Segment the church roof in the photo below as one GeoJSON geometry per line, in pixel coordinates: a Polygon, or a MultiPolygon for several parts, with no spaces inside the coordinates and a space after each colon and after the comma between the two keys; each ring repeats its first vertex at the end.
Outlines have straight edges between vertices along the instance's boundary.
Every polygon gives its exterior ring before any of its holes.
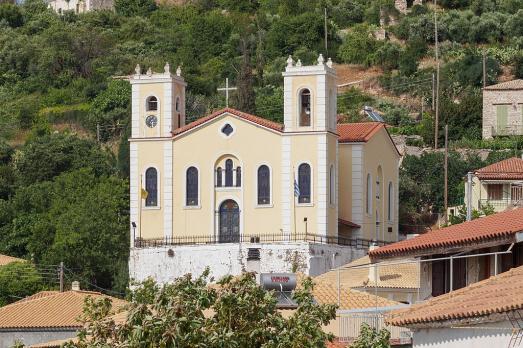
{"type": "Polygon", "coordinates": [[[385,127],[383,123],[379,122],[362,122],[360,123],[345,123],[337,125],[337,131],[339,135],[339,143],[365,142],[369,141],[380,129],[385,127]]]}
{"type": "Polygon", "coordinates": [[[178,135],[190,130],[208,122],[226,113],[227,113],[250,122],[257,124],[263,127],[271,129],[279,132],[283,132],[283,125],[279,123],[268,120],[264,118],[230,108],[224,108],[213,113],[209,115],[198,119],[188,124],[173,131],[174,136],[178,135]]]}

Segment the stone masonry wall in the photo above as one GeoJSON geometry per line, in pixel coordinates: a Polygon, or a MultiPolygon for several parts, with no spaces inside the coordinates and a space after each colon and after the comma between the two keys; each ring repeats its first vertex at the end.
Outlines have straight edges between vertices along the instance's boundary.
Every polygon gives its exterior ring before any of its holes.
{"type": "Polygon", "coordinates": [[[252,271],[260,273],[281,272],[293,272],[298,271],[313,276],[324,273],[335,267],[345,264],[366,254],[368,250],[334,245],[315,244],[303,242],[291,242],[278,244],[226,244],[183,246],[170,246],[139,249],[135,248],[131,249],[129,265],[130,277],[137,281],[142,281],[150,277],[161,283],[171,282],[177,278],[191,272],[195,276],[200,275],[206,268],[210,266],[211,274],[216,280],[228,274],[238,275],[246,271],[252,271]],[[248,248],[260,249],[260,261],[247,260],[248,248]]]}
{"type": "Polygon", "coordinates": [[[488,139],[493,137],[492,127],[495,127],[497,122],[496,115],[496,106],[502,104],[508,104],[508,125],[518,130],[517,135],[523,134],[523,90],[483,90],[483,114],[482,135],[483,139],[488,139]]]}

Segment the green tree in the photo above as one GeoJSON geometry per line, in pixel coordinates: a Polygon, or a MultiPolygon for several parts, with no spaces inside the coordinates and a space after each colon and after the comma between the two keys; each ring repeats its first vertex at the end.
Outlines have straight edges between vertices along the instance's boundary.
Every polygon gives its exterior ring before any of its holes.
{"type": "Polygon", "coordinates": [[[345,37],[343,43],[339,48],[338,55],[344,63],[361,64],[368,66],[372,64],[372,58],[375,51],[378,46],[378,42],[372,35],[371,28],[365,24],[362,24],[352,27],[345,37]]]}
{"type": "Polygon", "coordinates": [[[390,348],[391,346],[389,341],[390,339],[390,332],[385,329],[378,330],[369,326],[367,323],[362,323],[360,330],[360,334],[356,340],[350,346],[350,348],[390,348]]]}
{"type": "Polygon", "coordinates": [[[0,4],[0,22],[5,21],[11,27],[19,27],[23,25],[23,16],[21,11],[19,7],[13,4],[8,3],[0,4]]]}
{"type": "Polygon", "coordinates": [[[336,305],[319,305],[315,303],[311,293],[313,285],[310,278],[303,282],[301,289],[295,291],[293,296],[298,304],[296,311],[286,319],[276,308],[276,298],[257,284],[253,274],[247,273],[235,278],[228,275],[218,282],[218,289],[207,285],[208,272],[193,280],[190,275],[177,279],[173,284],[159,285],[150,280],[143,283],[132,291],[130,295],[129,314],[125,323],[117,326],[110,320],[102,320],[111,311],[107,301],[91,303],[84,311],[85,328],[78,334],[79,342],[66,344],[68,348],[80,348],[121,345],[130,346],[167,347],[262,347],[270,348],[287,347],[325,347],[326,341],[332,339],[332,335],[323,332],[322,327],[335,317],[336,305]]]}
{"type": "Polygon", "coordinates": [[[31,295],[43,289],[44,283],[40,274],[33,265],[28,262],[13,262],[0,267],[0,307],[19,300],[31,295]]]}
{"type": "Polygon", "coordinates": [[[115,0],[115,8],[117,13],[127,17],[136,16],[145,16],[151,13],[157,8],[156,3],[152,0],[115,0]]]}

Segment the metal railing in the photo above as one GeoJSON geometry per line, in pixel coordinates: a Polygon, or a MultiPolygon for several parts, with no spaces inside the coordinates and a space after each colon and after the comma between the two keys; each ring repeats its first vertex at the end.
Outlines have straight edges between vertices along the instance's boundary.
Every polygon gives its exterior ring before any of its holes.
{"type": "Polygon", "coordinates": [[[505,199],[501,199],[497,200],[491,199],[481,199],[477,202],[479,207],[484,207],[488,205],[489,205],[496,209],[496,210],[508,208],[506,207],[519,207],[523,206],[523,200],[518,200],[507,198],[505,199]]]}
{"type": "Polygon", "coordinates": [[[308,233],[301,233],[288,235],[280,234],[252,234],[229,236],[212,236],[208,235],[192,236],[182,236],[166,237],[162,239],[149,239],[135,238],[134,243],[134,248],[145,248],[166,246],[175,245],[221,244],[226,243],[245,243],[260,244],[275,243],[298,242],[308,242],[320,244],[333,244],[343,246],[348,246],[360,249],[366,249],[371,245],[376,242],[379,247],[385,245],[391,242],[377,241],[357,238],[355,239],[343,237],[326,236],[308,233]]]}
{"type": "Polygon", "coordinates": [[[506,136],[519,135],[523,135],[523,126],[517,125],[509,125],[502,127],[496,126],[492,126],[491,130],[493,136],[506,136]]]}
{"type": "MultiPolygon", "coordinates": [[[[362,324],[365,323],[378,331],[382,329],[387,329],[390,333],[390,341],[396,344],[410,344],[412,341],[412,331],[407,328],[389,325],[385,324],[385,315],[381,312],[368,312],[346,311],[338,311],[339,321],[339,340],[342,342],[350,342],[355,340],[359,336],[362,324]]],[[[401,306],[397,308],[402,308],[401,306]]]]}

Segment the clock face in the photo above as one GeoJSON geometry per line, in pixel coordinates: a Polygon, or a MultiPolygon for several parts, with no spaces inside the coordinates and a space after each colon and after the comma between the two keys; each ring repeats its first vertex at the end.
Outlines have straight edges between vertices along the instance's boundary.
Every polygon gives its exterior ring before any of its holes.
{"type": "Polygon", "coordinates": [[[158,121],[156,116],[152,115],[148,115],[145,121],[146,125],[150,128],[154,128],[157,124],[158,121]]]}

